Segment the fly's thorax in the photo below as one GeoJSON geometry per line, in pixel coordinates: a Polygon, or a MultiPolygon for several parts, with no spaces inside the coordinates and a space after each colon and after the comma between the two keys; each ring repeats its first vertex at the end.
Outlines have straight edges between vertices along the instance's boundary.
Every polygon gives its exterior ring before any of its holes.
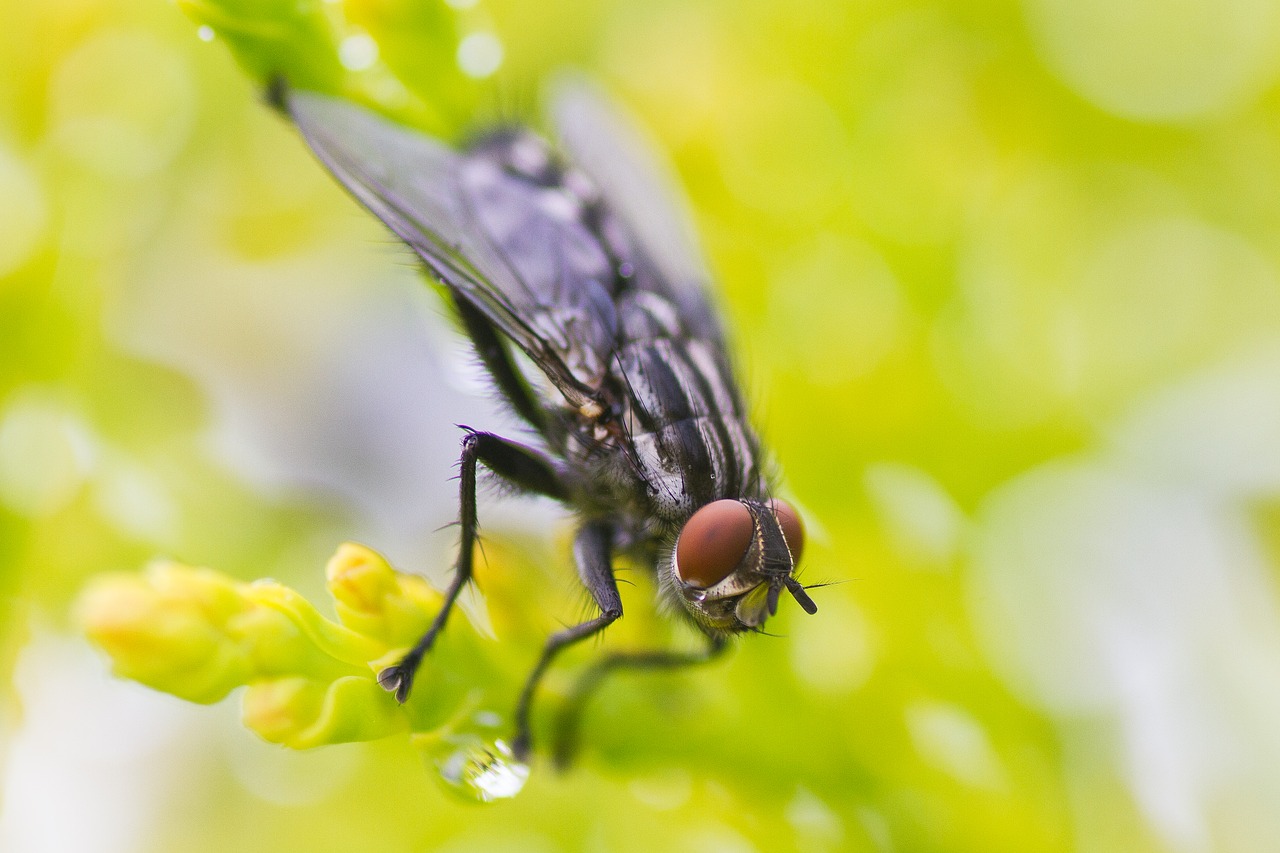
{"type": "Polygon", "coordinates": [[[638,480],[650,493],[654,511],[678,526],[702,506],[718,499],[760,494],[762,488],[759,444],[735,389],[729,365],[721,352],[704,339],[660,335],[671,332],[657,307],[661,300],[648,300],[657,304],[637,307],[648,319],[633,330],[639,337],[620,344],[613,361],[623,392],[621,421],[638,480]],[[646,330],[656,336],[644,337],[646,330]]]}
{"type": "Polygon", "coordinates": [[[781,591],[786,589],[809,614],[817,609],[794,575],[803,549],[803,527],[795,510],[787,502],[726,499],[707,503],[690,516],[677,537],[669,560],[662,572],[663,587],[702,628],[715,633],[733,633],[760,628],[769,616],[775,614],[781,591]]]}

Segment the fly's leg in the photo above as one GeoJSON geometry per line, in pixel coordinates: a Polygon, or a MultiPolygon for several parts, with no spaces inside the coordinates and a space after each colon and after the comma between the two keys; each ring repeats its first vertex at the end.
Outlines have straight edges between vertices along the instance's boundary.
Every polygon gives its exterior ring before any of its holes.
{"type": "Polygon", "coordinates": [[[574,542],[574,555],[580,579],[601,611],[599,616],[555,633],[548,640],[537,663],[529,675],[520,695],[515,712],[515,735],[512,745],[513,754],[520,760],[527,759],[531,749],[529,717],[534,694],[547,669],[557,654],[566,647],[598,633],[622,616],[622,605],[612,567],[612,543],[614,531],[611,525],[597,522],[586,523],[579,531],[574,542]]]}
{"type": "Polygon", "coordinates": [[[568,767],[577,751],[581,721],[586,705],[607,677],[613,672],[626,669],[643,671],[676,669],[706,663],[720,656],[728,646],[726,639],[720,636],[706,635],[707,646],[703,650],[690,652],[658,651],[620,652],[604,656],[584,672],[575,685],[557,724],[555,751],[555,763],[561,770],[568,767]]]}
{"type": "Polygon", "coordinates": [[[567,492],[552,463],[533,449],[489,433],[468,430],[463,440],[460,464],[460,516],[461,538],[454,576],[446,592],[441,610],[416,645],[396,664],[381,671],[378,676],[379,685],[394,693],[399,703],[405,702],[410,694],[414,676],[423,658],[430,650],[439,634],[444,627],[462,589],[472,576],[473,553],[477,529],[476,494],[477,463],[482,463],[493,473],[520,489],[564,500],[567,492]]]}
{"type": "Polygon", "coordinates": [[[529,386],[513,363],[507,346],[490,320],[465,297],[453,290],[452,299],[468,337],[502,395],[511,405],[518,415],[541,432],[545,430],[547,417],[546,412],[540,407],[529,386]]]}

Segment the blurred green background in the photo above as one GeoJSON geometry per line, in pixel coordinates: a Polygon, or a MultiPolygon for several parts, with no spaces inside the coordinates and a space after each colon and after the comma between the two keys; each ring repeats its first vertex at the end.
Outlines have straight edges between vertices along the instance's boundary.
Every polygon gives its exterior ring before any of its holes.
{"type": "MultiPolygon", "coordinates": [[[[1280,543],[1280,8],[1265,0],[1058,0],[923,2],[396,0],[161,2],[157,0],[0,0],[0,847],[6,851],[530,850],[1255,851],[1280,848],[1280,612],[1275,589],[1280,543]],[[86,579],[165,555],[246,578],[272,576],[321,598],[324,560],[343,539],[358,539],[439,582],[451,557],[457,423],[509,430],[409,257],[335,186],[258,95],[269,70],[451,137],[485,116],[536,119],[542,83],[566,65],[588,71],[644,121],[688,188],[762,426],[811,525],[807,579],[849,581],[820,591],[818,616],[786,612],[720,664],[696,673],[618,679],[587,712],[583,760],[563,777],[541,762],[519,798],[479,808],[442,790],[404,738],[292,753],[239,729],[233,701],[203,708],[111,678],[68,614],[86,579]]],[[[548,631],[578,615],[564,522],[539,502],[488,500],[481,511],[492,545],[486,591],[548,631]]],[[[644,582],[625,592],[631,632],[659,632],[644,582]]],[[[503,648],[502,655],[532,662],[534,646],[503,648]]]]}

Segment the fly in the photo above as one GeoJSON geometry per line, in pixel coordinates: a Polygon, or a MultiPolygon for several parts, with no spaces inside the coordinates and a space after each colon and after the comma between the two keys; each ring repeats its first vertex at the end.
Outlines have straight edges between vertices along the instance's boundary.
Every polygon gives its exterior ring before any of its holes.
{"type": "Polygon", "coordinates": [[[666,176],[620,115],[584,83],[564,86],[554,105],[560,153],[529,129],[507,127],[491,131],[461,151],[341,100],[280,85],[271,92],[274,104],[294,122],[307,144],[347,190],[418,254],[428,273],[445,287],[463,327],[504,399],[538,436],[537,447],[469,428],[461,442],[460,549],[443,605],[423,637],[398,663],[379,672],[378,682],[404,703],[418,667],[443,629],[461,591],[470,580],[477,529],[476,484],[478,465],[518,490],[553,497],[579,517],[573,552],[580,580],[600,610],[597,616],[551,635],[523,687],[514,714],[513,753],[524,759],[531,750],[529,714],[540,680],[560,650],[602,631],[624,613],[613,570],[614,554],[625,553],[655,571],[661,598],[694,624],[707,642],[700,652],[617,653],[600,660],[581,681],[561,736],[567,744],[582,703],[604,674],[620,668],[669,668],[711,659],[734,634],[760,629],[785,590],[811,615],[817,608],[795,575],[805,537],[795,508],[770,494],[761,448],[730,369],[723,333],[707,295],[709,277],[676,200],[666,196],[666,176]],[[514,362],[515,349],[525,354],[550,383],[531,383],[514,362]]]}

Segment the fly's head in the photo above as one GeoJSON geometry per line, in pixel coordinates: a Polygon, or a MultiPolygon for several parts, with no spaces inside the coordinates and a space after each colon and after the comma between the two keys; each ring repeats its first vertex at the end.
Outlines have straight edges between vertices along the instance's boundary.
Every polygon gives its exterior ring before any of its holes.
{"type": "Polygon", "coordinates": [[[724,499],[710,503],[697,510],[684,525],[677,540],[666,580],[692,618],[708,631],[730,633],[758,629],[768,617],[776,612],[781,591],[788,591],[808,614],[818,609],[795,576],[804,542],[803,525],[792,505],[780,500],[761,501],[724,499]]]}

